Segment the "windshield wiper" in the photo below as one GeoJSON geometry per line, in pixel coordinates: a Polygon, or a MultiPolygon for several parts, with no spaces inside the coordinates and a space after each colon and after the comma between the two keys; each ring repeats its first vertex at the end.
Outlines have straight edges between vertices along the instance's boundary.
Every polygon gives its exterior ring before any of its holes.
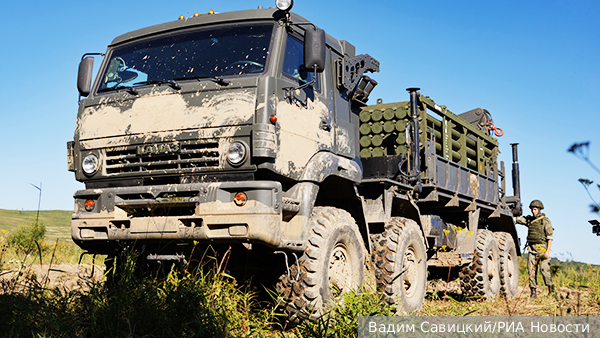
{"type": "Polygon", "coordinates": [[[181,86],[173,80],[149,80],[151,81],[146,81],[134,83],[134,85],[138,85],[155,84],[159,85],[166,84],[170,86],[170,87],[174,89],[179,90],[181,89],[181,86]]]}
{"type": "Polygon", "coordinates": [[[131,87],[125,86],[120,86],[119,84],[119,86],[108,88],[106,88],[98,90],[98,92],[118,91],[123,90],[123,89],[128,93],[132,95],[137,95],[139,94],[137,90],[131,87]]]}
{"type": "Polygon", "coordinates": [[[216,83],[223,86],[227,86],[232,83],[222,78],[217,76],[214,76],[209,79],[216,83]]]}
{"type": "Polygon", "coordinates": [[[217,76],[189,76],[191,77],[186,77],[176,78],[173,80],[190,80],[195,79],[199,80],[208,79],[220,85],[224,86],[228,86],[231,82],[217,76]]]}

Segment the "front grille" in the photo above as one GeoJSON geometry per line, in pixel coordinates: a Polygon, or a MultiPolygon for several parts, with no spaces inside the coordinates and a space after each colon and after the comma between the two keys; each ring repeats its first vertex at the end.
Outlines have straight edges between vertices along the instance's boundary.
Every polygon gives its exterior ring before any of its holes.
{"type": "Polygon", "coordinates": [[[188,190],[184,191],[165,191],[161,192],[156,195],[149,192],[131,193],[116,193],[115,200],[116,206],[126,212],[129,218],[145,217],[168,216],[192,216],[195,212],[197,201],[200,191],[196,190],[188,190]]]}
{"type": "Polygon", "coordinates": [[[133,206],[120,206],[118,207],[126,212],[128,217],[132,218],[153,217],[180,216],[194,216],[196,207],[194,203],[190,204],[181,203],[183,204],[163,205],[133,206]]]}
{"type": "Polygon", "coordinates": [[[162,173],[171,171],[184,172],[218,168],[219,164],[219,159],[218,142],[180,142],[180,153],[164,155],[142,156],[137,156],[137,146],[130,146],[110,148],[106,149],[105,166],[107,175],[114,175],[134,173],[146,173],[151,174],[159,171],[162,173]]]}

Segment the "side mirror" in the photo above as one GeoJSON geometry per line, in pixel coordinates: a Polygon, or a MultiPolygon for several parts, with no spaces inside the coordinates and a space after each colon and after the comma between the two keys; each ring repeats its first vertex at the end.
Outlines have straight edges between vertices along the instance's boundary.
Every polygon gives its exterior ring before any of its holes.
{"type": "Polygon", "coordinates": [[[326,39],[324,30],[316,28],[310,27],[305,30],[304,49],[304,66],[306,70],[310,72],[314,71],[315,67],[317,72],[320,73],[325,69],[326,57],[326,39]]]}
{"type": "Polygon", "coordinates": [[[93,57],[86,57],[80,62],[79,66],[77,83],[77,87],[80,95],[84,97],[88,96],[90,92],[91,83],[93,68],[93,64],[94,60],[93,57]]]}

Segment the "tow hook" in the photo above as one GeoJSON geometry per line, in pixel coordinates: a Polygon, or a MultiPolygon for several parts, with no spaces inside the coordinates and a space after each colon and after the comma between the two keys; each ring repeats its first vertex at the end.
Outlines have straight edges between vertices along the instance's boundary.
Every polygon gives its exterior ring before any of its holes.
{"type": "MultiPolygon", "coordinates": [[[[298,268],[296,276],[294,279],[292,279],[288,261],[288,257],[285,251],[275,251],[274,254],[283,254],[285,258],[286,267],[288,278],[289,279],[291,283],[295,283],[299,281],[300,277],[300,271],[298,268]]],[[[298,258],[296,254],[292,252],[293,257],[294,255],[295,261],[295,262],[298,261],[298,258]]]]}
{"type": "Polygon", "coordinates": [[[83,252],[80,256],[78,264],[78,277],[82,279],[86,279],[88,280],[92,278],[94,274],[95,266],[94,262],[95,264],[96,253],[92,254],[88,252],[83,252]],[[89,276],[83,275],[82,274],[81,264],[82,260],[85,255],[93,255],[92,260],[92,268],[91,272],[89,276]]]}

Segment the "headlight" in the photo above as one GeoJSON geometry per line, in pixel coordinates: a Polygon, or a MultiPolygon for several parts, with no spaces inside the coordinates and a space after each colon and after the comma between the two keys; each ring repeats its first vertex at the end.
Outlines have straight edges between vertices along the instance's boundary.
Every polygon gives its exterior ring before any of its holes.
{"type": "Polygon", "coordinates": [[[91,154],[90,154],[83,159],[82,164],[82,168],[85,174],[91,175],[92,174],[96,172],[98,168],[98,159],[95,155],[91,154]]]}
{"type": "Polygon", "coordinates": [[[276,5],[278,9],[284,11],[290,11],[293,5],[293,0],[276,0],[276,5]]]}
{"type": "Polygon", "coordinates": [[[238,165],[240,164],[245,160],[246,156],[246,148],[242,143],[238,142],[233,142],[229,147],[227,155],[227,158],[230,164],[234,165],[238,165]]]}

